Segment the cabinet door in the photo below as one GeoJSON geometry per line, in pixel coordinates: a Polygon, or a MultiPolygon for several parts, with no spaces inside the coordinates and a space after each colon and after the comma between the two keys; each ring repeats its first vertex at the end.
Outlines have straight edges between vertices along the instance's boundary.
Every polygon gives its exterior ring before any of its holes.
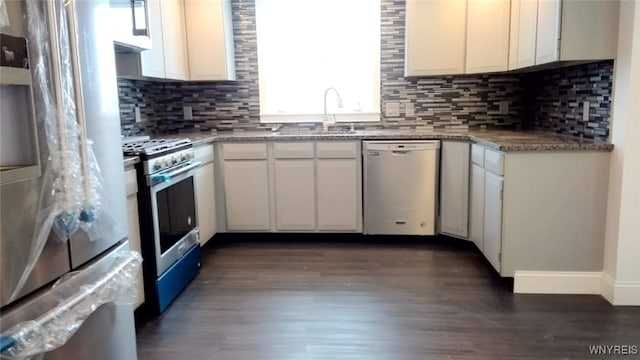
{"type": "Polygon", "coordinates": [[[166,79],[183,80],[188,80],[189,74],[187,54],[186,37],[184,10],[184,0],[161,0],[162,27],[162,31],[164,51],[165,75],[166,79]]]}
{"type": "Polygon", "coordinates": [[[405,76],[412,76],[454,74],[464,74],[465,54],[466,20],[466,0],[407,0],[406,5],[405,61],[405,76]]]}
{"type": "Polygon", "coordinates": [[[466,52],[466,73],[490,72],[507,70],[508,66],[509,41],[510,19],[510,0],[469,0],[468,5],[466,52]]]}
{"type": "Polygon", "coordinates": [[[232,231],[235,230],[246,230],[265,231],[270,229],[270,214],[268,168],[266,160],[224,160],[224,183],[226,203],[227,229],[232,231]]]}
{"type": "Polygon", "coordinates": [[[502,233],[502,199],[503,177],[487,171],[485,173],[485,187],[484,210],[483,252],[485,256],[499,273],[501,269],[501,255],[502,233]]]}
{"type": "Polygon", "coordinates": [[[468,234],[468,223],[469,175],[469,165],[470,145],[465,142],[454,142],[446,141],[442,143],[440,195],[440,228],[441,232],[453,235],[457,237],[467,238],[468,234]]]}
{"type": "Polygon", "coordinates": [[[317,165],[317,213],[318,229],[324,231],[361,231],[361,184],[357,159],[317,159],[317,165]]]}
{"type": "Polygon", "coordinates": [[[215,196],[214,169],[214,164],[210,162],[197,170],[195,176],[195,188],[197,208],[197,219],[200,232],[200,238],[201,246],[205,244],[215,235],[216,229],[215,196]]]}
{"type": "Polygon", "coordinates": [[[165,52],[163,44],[163,25],[161,13],[161,0],[149,0],[148,5],[149,25],[152,47],[150,50],[142,51],[140,55],[141,59],[141,72],[142,76],[165,78],[165,63],[164,56],[165,52]]]}
{"type": "Polygon", "coordinates": [[[470,210],[469,233],[469,239],[475,243],[479,250],[483,251],[484,211],[485,181],[485,172],[484,168],[476,164],[472,164],[471,169],[471,174],[470,179],[471,183],[470,188],[470,210]]]}
{"type": "Polygon", "coordinates": [[[314,159],[309,159],[299,160],[275,160],[275,190],[276,222],[277,230],[315,230],[315,190],[314,159]]]}
{"type": "Polygon", "coordinates": [[[537,29],[535,61],[536,65],[547,63],[559,60],[559,49],[561,10],[561,0],[538,0],[537,29]]]}
{"type": "MultiPolygon", "coordinates": [[[[141,240],[139,228],[139,217],[137,201],[137,197],[135,193],[132,195],[127,197],[128,225],[128,229],[129,249],[141,253],[141,240]]],[[[134,305],[134,309],[139,307],[145,300],[143,277],[141,268],[136,276],[136,299],[134,305]]]]}
{"type": "Polygon", "coordinates": [[[518,1],[514,1],[514,6],[519,6],[518,22],[517,27],[517,47],[515,50],[517,59],[515,68],[521,68],[535,65],[537,29],[538,15],[538,0],[520,0],[518,1]]]}
{"type": "Polygon", "coordinates": [[[185,0],[185,14],[187,29],[187,36],[190,77],[191,80],[235,80],[235,69],[231,7],[230,0],[185,0]]]}

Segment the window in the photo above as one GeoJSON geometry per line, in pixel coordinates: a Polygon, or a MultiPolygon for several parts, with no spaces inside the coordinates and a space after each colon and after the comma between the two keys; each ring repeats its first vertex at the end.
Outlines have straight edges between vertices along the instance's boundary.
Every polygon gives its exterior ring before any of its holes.
{"type": "Polygon", "coordinates": [[[337,122],[366,121],[378,121],[380,117],[380,0],[256,0],[257,34],[261,122],[321,122],[323,115],[325,89],[332,87],[338,90],[344,106],[339,109],[336,93],[331,90],[327,95],[327,114],[336,114],[337,122]]]}

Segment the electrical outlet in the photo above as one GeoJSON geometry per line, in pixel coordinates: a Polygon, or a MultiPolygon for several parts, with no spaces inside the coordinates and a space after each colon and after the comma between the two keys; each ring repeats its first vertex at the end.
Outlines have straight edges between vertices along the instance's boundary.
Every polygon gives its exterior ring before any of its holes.
{"type": "Polygon", "coordinates": [[[392,103],[386,103],[385,116],[390,117],[399,117],[400,115],[400,104],[396,102],[392,103]]]}
{"type": "Polygon", "coordinates": [[[589,121],[590,104],[589,101],[584,101],[583,104],[582,120],[585,121],[589,121]]]}
{"type": "Polygon", "coordinates": [[[500,101],[499,106],[499,112],[501,115],[505,115],[509,113],[509,102],[505,100],[506,101],[500,101]]]}
{"type": "Polygon", "coordinates": [[[405,110],[405,116],[410,117],[415,116],[415,108],[413,103],[406,103],[404,104],[405,110]]]}
{"type": "Polygon", "coordinates": [[[140,108],[136,106],[134,109],[135,122],[138,123],[142,122],[141,114],[140,109],[140,108]]]}
{"type": "Polygon", "coordinates": [[[184,120],[193,120],[192,107],[190,106],[184,106],[183,109],[184,116],[184,120]]]}

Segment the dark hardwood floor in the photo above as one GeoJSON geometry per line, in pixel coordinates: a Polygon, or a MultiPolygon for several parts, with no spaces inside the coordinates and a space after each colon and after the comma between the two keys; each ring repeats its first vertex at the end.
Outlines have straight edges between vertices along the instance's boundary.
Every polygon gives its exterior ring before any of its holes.
{"type": "Polygon", "coordinates": [[[447,238],[414,241],[394,238],[380,240],[363,237],[289,235],[260,238],[237,236],[215,237],[204,249],[201,273],[161,317],[138,325],[138,351],[140,360],[169,360],[338,359],[395,360],[422,359],[587,359],[640,358],[640,355],[619,357],[589,354],[589,345],[640,345],[640,308],[611,306],[600,296],[566,295],[518,295],[511,293],[511,284],[499,277],[479,253],[465,243],[447,238]]]}

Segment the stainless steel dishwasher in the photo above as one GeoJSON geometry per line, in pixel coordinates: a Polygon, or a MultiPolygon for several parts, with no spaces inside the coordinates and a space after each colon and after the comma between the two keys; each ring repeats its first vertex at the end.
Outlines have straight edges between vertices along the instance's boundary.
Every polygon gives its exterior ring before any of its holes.
{"type": "Polygon", "coordinates": [[[363,141],[364,167],[364,209],[365,234],[435,235],[436,200],[439,140],[429,141],[363,141]]]}

